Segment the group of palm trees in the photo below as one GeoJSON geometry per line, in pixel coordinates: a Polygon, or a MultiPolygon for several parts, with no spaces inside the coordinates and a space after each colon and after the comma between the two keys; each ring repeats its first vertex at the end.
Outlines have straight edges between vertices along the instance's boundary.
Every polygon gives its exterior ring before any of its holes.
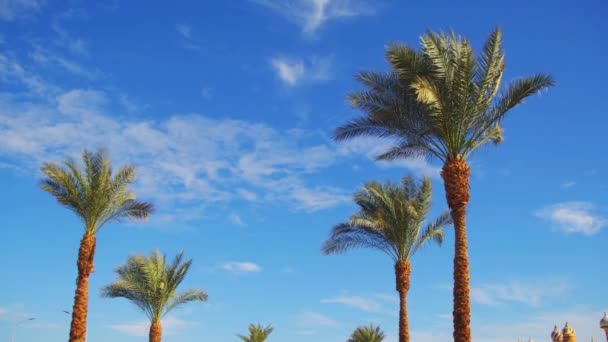
{"type": "MultiPolygon", "coordinates": [[[[81,240],[77,263],[78,273],[77,284],[72,313],[69,342],[84,342],[86,338],[88,303],[88,288],[89,278],[94,268],[94,258],[96,243],[96,235],[105,223],[112,220],[131,219],[145,220],[155,211],[152,204],[136,200],[135,193],[129,190],[129,185],[135,180],[135,168],[126,165],[113,174],[109,156],[103,149],[92,153],[86,150],[82,154],[82,168],[74,159],[68,159],[61,165],[46,162],[41,169],[45,176],[41,182],[41,188],[54,196],[58,202],[74,212],[82,222],[84,229],[84,234],[81,240]]],[[[149,338],[150,342],[160,342],[162,331],[160,320],[162,316],[177,306],[192,301],[205,301],[208,295],[200,289],[192,289],[179,293],[175,292],[191,265],[192,260],[182,261],[183,253],[178,254],[171,264],[167,264],[164,256],[155,251],[151,256],[130,256],[126,264],[116,269],[118,280],[102,289],[102,296],[111,298],[120,297],[128,299],[144,312],[150,320],[149,338]]]]}
{"type": "MultiPolygon", "coordinates": [[[[336,129],[334,133],[335,140],[342,141],[364,136],[393,139],[396,143],[377,157],[378,160],[393,160],[401,158],[424,157],[438,159],[443,165],[441,171],[448,207],[455,233],[455,250],[453,270],[453,337],[455,342],[471,342],[468,245],[466,231],[466,209],[470,198],[469,189],[470,167],[467,160],[477,149],[489,142],[497,144],[502,141],[502,120],[511,109],[520,104],[528,97],[552,86],[554,82],[551,76],[543,74],[519,78],[499,92],[505,65],[501,30],[497,27],[489,36],[477,58],[468,40],[453,33],[447,34],[429,31],[421,37],[422,48],[418,50],[401,44],[391,44],[386,51],[386,59],[390,67],[388,72],[366,71],[356,76],[366,89],[350,94],[349,99],[353,107],[360,110],[363,115],[336,129]]],[[[361,210],[346,223],[336,226],[323,248],[327,254],[355,247],[370,247],[380,249],[393,257],[400,300],[399,342],[408,342],[409,338],[405,297],[409,288],[410,258],[420,245],[430,239],[441,242],[441,227],[450,222],[443,215],[421,233],[420,225],[428,208],[431,183],[424,179],[419,187],[409,178],[405,178],[402,187],[370,183],[354,197],[361,210]]]]}
{"type": "MultiPolygon", "coordinates": [[[[502,141],[501,121],[509,111],[530,96],[553,85],[552,77],[542,74],[519,78],[500,91],[505,66],[501,31],[497,27],[489,36],[479,56],[475,56],[468,40],[460,36],[429,31],[421,37],[421,50],[394,43],[387,48],[386,59],[390,67],[388,72],[365,71],[357,74],[357,79],[365,88],[348,95],[352,106],[362,112],[361,116],[336,129],[333,136],[337,142],[364,136],[392,139],[396,143],[377,157],[378,161],[417,157],[434,158],[443,164],[441,171],[449,210],[431,221],[427,220],[431,199],[431,181],[427,177],[419,181],[405,176],[399,184],[369,182],[353,197],[360,210],[343,223],[336,225],[321,250],[326,254],[338,253],[355,247],[367,247],[381,250],[393,259],[396,279],[396,289],[400,297],[399,342],[409,342],[407,295],[410,286],[411,258],[426,242],[442,243],[444,226],[452,224],[455,232],[455,250],[453,270],[453,336],[455,342],[471,342],[468,247],[466,229],[466,211],[469,200],[470,167],[467,160],[478,148],[490,142],[497,144],[502,141]]],[[[83,166],[70,159],[61,164],[45,163],[41,168],[45,176],[41,183],[41,188],[55,196],[58,202],[74,212],[81,219],[84,229],[77,261],[78,271],[69,342],[84,342],[87,328],[88,280],[93,270],[97,231],[108,221],[126,219],[146,220],[154,211],[153,204],[136,200],[135,194],[128,188],[135,178],[135,168],[126,165],[113,175],[108,154],[102,150],[91,152],[84,150],[82,157],[83,166]]],[[[150,256],[130,256],[126,264],[116,269],[118,280],[101,291],[104,297],[122,297],[131,301],[147,315],[151,322],[149,335],[150,341],[161,342],[161,317],[173,308],[187,302],[207,300],[207,294],[198,288],[176,293],[193,260],[183,261],[181,253],[169,265],[158,251],[150,256]]],[[[348,341],[371,342],[382,341],[384,335],[377,326],[358,327],[348,341]]],[[[249,336],[237,335],[244,341],[255,342],[264,341],[273,330],[272,326],[250,325],[249,336]]]]}

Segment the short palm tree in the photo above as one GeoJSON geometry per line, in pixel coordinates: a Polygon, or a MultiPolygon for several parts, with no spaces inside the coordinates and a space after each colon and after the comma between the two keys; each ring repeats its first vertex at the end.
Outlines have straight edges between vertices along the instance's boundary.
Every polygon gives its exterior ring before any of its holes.
{"type": "Polygon", "coordinates": [[[88,304],[88,287],[89,277],[94,268],[94,256],[96,244],[96,234],[106,222],[113,220],[130,219],[146,219],[153,211],[153,206],[149,203],[137,201],[134,193],[127,188],[135,179],[135,168],[131,166],[124,166],[113,176],[109,155],[103,150],[91,152],[85,150],[82,154],[84,168],[80,167],[74,160],[69,159],[61,165],[49,162],[43,164],[41,170],[45,176],[41,182],[41,188],[54,196],[60,204],[74,212],[84,225],[84,235],[80,243],[77,265],[78,269],[77,285],[75,294],[69,340],[71,342],[83,342],[86,336],[88,304]]]}
{"type": "Polygon", "coordinates": [[[385,336],[379,327],[371,324],[369,326],[365,326],[357,327],[347,342],[381,342],[384,340],[385,336]]]}
{"type": "Polygon", "coordinates": [[[249,332],[249,336],[237,335],[242,341],[247,342],[264,342],[272,332],[275,329],[270,325],[264,327],[260,324],[255,325],[251,323],[248,328],[249,332]]]}
{"type": "Polygon", "coordinates": [[[183,253],[178,254],[171,264],[167,264],[165,256],[156,251],[150,256],[129,256],[127,263],[117,268],[116,272],[119,278],[113,283],[103,288],[101,292],[102,297],[113,298],[126,298],[144,312],[150,320],[149,342],[161,342],[162,333],[161,318],[176,307],[192,301],[207,301],[207,294],[201,289],[191,289],[178,293],[177,288],[185,277],[192,263],[192,259],[182,262],[183,253]]]}
{"type": "Polygon", "coordinates": [[[399,44],[393,44],[387,49],[386,57],[391,68],[388,73],[370,71],[358,73],[357,79],[367,88],[349,95],[352,106],[362,111],[364,115],[336,129],[333,136],[337,141],[347,140],[361,136],[370,136],[396,139],[396,144],[376,158],[382,160],[416,157],[434,157],[443,163],[441,174],[444,181],[447,203],[454,221],[455,234],[454,281],[454,303],[453,313],[455,342],[471,342],[468,245],[466,234],[466,208],[469,201],[469,183],[470,169],[467,160],[474,151],[489,142],[498,143],[502,141],[501,122],[507,113],[530,96],[553,85],[551,76],[541,74],[517,79],[500,92],[500,86],[505,67],[501,32],[498,28],[490,34],[479,57],[475,57],[470,43],[465,39],[454,34],[448,35],[429,32],[421,38],[422,47],[421,51],[399,44]]]}
{"type": "Polygon", "coordinates": [[[396,288],[400,298],[399,337],[400,342],[409,342],[409,336],[407,306],[407,295],[410,286],[411,258],[422,246],[431,240],[441,245],[443,238],[443,228],[452,223],[449,213],[445,212],[436,219],[422,227],[430,209],[432,188],[430,178],[425,178],[417,184],[412,177],[404,177],[401,184],[369,182],[354,197],[354,201],[361,209],[346,222],[336,225],[333,229],[329,239],[324,242],[322,250],[326,255],[345,251],[354,248],[361,247],[377,249],[387,254],[393,259],[396,277],[396,288]]]}

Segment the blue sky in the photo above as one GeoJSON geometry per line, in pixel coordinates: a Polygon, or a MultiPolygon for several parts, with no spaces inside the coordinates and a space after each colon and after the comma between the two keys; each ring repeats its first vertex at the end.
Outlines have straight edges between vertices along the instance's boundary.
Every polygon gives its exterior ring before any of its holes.
{"type": "MultiPolygon", "coordinates": [[[[358,114],[346,105],[345,94],[360,87],[352,78],[357,70],[385,70],[384,47],[395,40],[414,46],[427,28],[458,31],[479,47],[495,25],[503,27],[507,66],[505,81],[537,72],[552,73],[558,85],[514,110],[505,122],[505,143],[481,149],[472,159],[472,197],[468,220],[472,277],[473,329],[475,341],[503,342],[531,337],[546,341],[554,325],[570,320],[581,341],[600,340],[599,320],[608,307],[604,289],[608,278],[603,263],[608,239],[607,162],[605,156],[605,67],[606,3],[599,1],[423,2],[334,0],[254,0],[181,3],[161,6],[125,1],[77,1],[1,0],[0,5],[0,201],[3,237],[0,241],[4,276],[0,284],[0,339],[8,338],[14,323],[31,316],[37,319],[18,327],[17,341],[65,341],[70,318],[61,311],[71,309],[76,271],[75,260],[82,229],[74,216],[37,188],[40,162],[78,154],[82,148],[108,147],[117,166],[128,161],[138,167],[137,191],[139,198],[154,202],[159,211],[148,223],[108,224],[99,232],[95,266],[90,285],[89,341],[145,341],[146,318],[125,301],[98,298],[99,289],[114,279],[113,269],[133,253],[148,253],[157,248],[171,256],[183,249],[195,262],[184,287],[202,287],[209,292],[209,302],[180,308],[165,319],[165,340],[230,342],[252,322],[272,323],[276,328],[269,341],[344,341],[356,326],[373,322],[382,326],[391,341],[396,341],[397,308],[391,259],[374,251],[357,251],[337,256],[322,256],[319,250],[332,225],[354,213],[351,194],[367,180],[396,180],[407,173],[434,177],[434,215],[446,208],[436,162],[413,159],[384,165],[371,159],[387,142],[360,140],[338,145],[330,140],[331,129],[358,114]]],[[[450,341],[451,332],[451,265],[454,235],[448,230],[445,246],[424,248],[414,259],[409,305],[413,341],[450,341]]]]}

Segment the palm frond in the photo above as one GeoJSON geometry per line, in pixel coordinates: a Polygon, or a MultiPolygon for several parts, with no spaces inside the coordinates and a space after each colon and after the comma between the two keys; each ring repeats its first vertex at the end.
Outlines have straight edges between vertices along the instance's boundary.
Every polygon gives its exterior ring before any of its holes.
{"type": "Polygon", "coordinates": [[[489,111],[490,114],[487,123],[490,125],[494,124],[500,121],[509,110],[522,103],[526,98],[554,85],[554,80],[550,75],[542,74],[536,74],[536,75],[519,79],[512,82],[498,99],[497,98],[495,104],[489,111]]]}
{"type": "Polygon", "coordinates": [[[386,151],[375,157],[375,159],[379,161],[391,161],[399,159],[404,159],[422,157],[429,154],[427,149],[425,147],[418,144],[412,144],[405,142],[402,144],[391,147],[386,151]]]}
{"type": "Polygon", "coordinates": [[[431,241],[432,241],[439,245],[443,244],[444,228],[453,223],[450,213],[447,211],[438,216],[434,221],[429,224],[423,229],[421,234],[418,239],[413,249],[413,253],[419,250],[422,246],[431,241]]]}
{"type": "Polygon", "coordinates": [[[381,331],[380,327],[370,324],[369,326],[364,326],[356,328],[347,342],[382,342],[385,337],[384,333],[381,331]]]}
{"type": "Polygon", "coordinates": [[[273,331],[275,329],[270,324],[264,328],[261,324],[253,325],[255,324],[250,324],[248,328],[249,336],[241,335],[237,335],[242,341],[247,342],[264,342],[273,331]]]}
{"type": "Polygon", "coordinates": [[[422,243],[421,239],[427,239],[438,234],[445,224],[442,217],[437,219],[433,228],[435,235],[427,235],[421,234],[421,225],[429,211],[432,189],[430,179],[426,178],[417,183],[412,177],[403,177],[401,184],[369,182],[360,190],[355,193],[354,200],[359,207],[359,212],[351,216],[347,222],[336,225],[322,247],[323,254],[341,253],[354,248],[369,248],[379,250],[389,255],[394,261],[409,260],[422,243]]]}
{"type": "Polygon", "coordinates": [[[135,169],[131,166],[123,166],[113,178],[109,153],[105,150],[101,149],[93,152],[86,150],[82,151],[82,168],[72,159],[67,159],[62,166],[49,162],[43,164],[41,170],[45,177],[40,182],[42,190],[47,191],[56,198],[59,203],[76,213],[84,224],[86,230],[92,233],[96,232],[108,221],[115,219],[129,219],[144,220],[155,211],[152,204],[135,200],[135,193],[128,188],[135,178],[135,169]]]}
{"type": "Polygon", "coordinates": [[[178,293],[177,289],[185,277],[193,260],[182,261],[182,253],[178,254],[172,264],[167,264],[165,256],[156,250],[149,256],[138,255],[129,257],[127,263],[115,269],[118,277],[116,281],[102,289],[102,296],[112,298],[125,298],[132,302],[146,314],[151,321],[158,321],[161,317],[177,307],[192,301],[207,301],[207,294],[201,289],[191,289],[178,293]]]}
{"type": "Polygon", "coordinates": [[[353,107],[361,111],[363,115],[336,129],[333,136],[337,142],[364,136],[395,139],[397,144],[378,156],[378,160],[390,160],[423,156],[435,157],[444,162],[457,158],[465,158],[488,142],[498,143],[502,140],[499,124],[506,113],[529,96],[553,85],[552,77],[543,74],[516,80],[498,96],[505,65],[502,47],[502,32],[497,27],[489,36],[479,56],[475,56],[468,40],[453,33],[447,34],[429,31],[421,37],[421,49],[417,50],[401,44],[390,44],[386,51],[386,59],[391,68],[388,73],[365,71],[358,74],[358,79],[364,88],[349,95],[353,107]]]}

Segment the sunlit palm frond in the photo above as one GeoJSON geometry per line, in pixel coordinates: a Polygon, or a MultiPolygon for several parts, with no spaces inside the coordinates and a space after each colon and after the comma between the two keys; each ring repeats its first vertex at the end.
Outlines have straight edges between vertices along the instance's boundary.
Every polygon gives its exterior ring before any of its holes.
{"type": "Polygon", "coordinates": [[[352,93],[349,97],[354,108],[360,110],[363,115],[334,130],[334,140],[341,141],[366,136],[395,139],[397,144],[379,155],[377,159],[386,160],[424,156],[435,157],[444,162],[457,158],[465,158],[488,142],[497,143],[502,140],[499,124],[503,117],[526,98],[552,86],[554,82],[550,76],[541,74],[516,80],[500,93],[500,87],[505,65],[501,31],[497,27],[489,36],[480,54],[475,56],[470,43],[466,39],[453,34],[436,33],[431,31],[421,37],[421,49],[417,50],[400,44],[391,44],[387,49],[386,58],[391,68],[387,74],[369,71],[360,73],[358,79],[365,89],[352,93]]]}
{"type": "Polygon", "coordinates": [[[395,261],[408,261],[419,247],[430,240],[441,242],[439,235],[446,223],[445,219],[441,217],[436,220],[429,231],[421,232],[421,227],[430,209],[431,183],[428,177],[417,183],[412,177],[405,177],[400,184],[370,182],[354,195],[354,199],[360,210],[349,218],[347,222],[336,225],[322,247],[323,253],[328,254],[340,253],[355,248],[369,248],[379,250],[389,255],[395,261]]]}
{"type": "Polygon", "coordinates": [[[384,333],[381,331],[380,327],[376,326],[370,324],[369,326],[364,326],[356,328],[347,342],[382,342],[385,337],[384,333]]]}
{"type": "Polygon", "coordinates": [[[265,327],[260,324],[255,325],[251,323],[248,328],[249,336],[241,335],[237,335],[242,341],[247,342],[264,342],[273,331],[275,329],[270,324],[265,327]]]}
{"type": "Polygon", "coordinates": [[[136,201],[135,193],[128,189],[135,178],[135,169],[129,165],[120,169],[113,178],[109,154],[104,149],[93,152],[84,150],[82,154],[82,168],[72,159],[68,159],[61,165],[50,162],[44,163],[41,170],[45,177],[41,181],[41,188],[55,197],[59,203],[71,210],[83,221],[86,230],[91,233],[98,231],[107,221],[115,219],[145,219],[155,211],[151,203],[136,201]]]}
{"type": "Polygon", "coordinates": [[[182,261],[182,253],[178,254],[171,264],[166,263],[166,258],[156,250],[151,256],[132,256],[128,258],[127,263],[117,268],[116,271],[118,278],[114,283],[103,288],[101,292],[103,297],[116,298],[125,298],[132,302],[146,314],[151,321],[158,321],[164,315],[180,305],[194,301],[207,301],[207,294],[201,289],[190,289],[183,292],[177,292],[177,288],[185,277],[193,260],[182,261]]]}

